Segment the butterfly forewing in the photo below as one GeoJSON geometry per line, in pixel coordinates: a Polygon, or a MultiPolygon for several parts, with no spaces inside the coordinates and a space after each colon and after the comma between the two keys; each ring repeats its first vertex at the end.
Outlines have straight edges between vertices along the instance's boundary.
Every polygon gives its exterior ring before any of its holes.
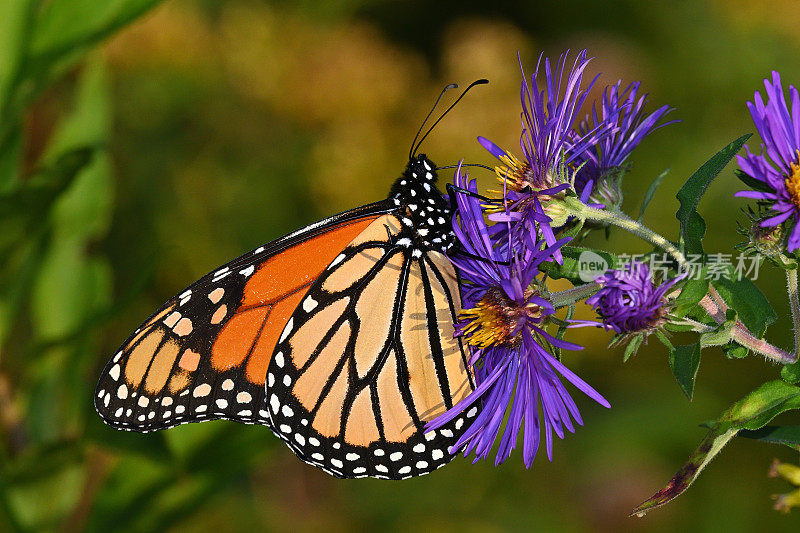
{"type": "Polygon", "coordinates": [[[266,372],[276,344],[284,327],[311,284],[350,241],[390,208],[381,202],[329,218],[248,253],[209,274],[166,303],[132,334],[104,369],[97,387],[95,406],[104,421],[117,428],[144,432],[167,428],[184,423],[223,418],[248,423],[268,423],[264,400],[266,372]]]}
{"type": "Polygon", "coordinates": [[[273,429],[300,458],[338,477],[377,477],[398,479],[427,473],[449,462],[451,448],[466,422],[460,417],[436,432],[424,433],[424,425],[467,395],[473,388],[463,345],[454,335],[453,324],[461,305],[456,275],[448,259],[442,253],[414,249],[398,216],[389,213],[375,220],[338,255],[310,287],[281,334],[267,373],[267,403],[273,429]]]}

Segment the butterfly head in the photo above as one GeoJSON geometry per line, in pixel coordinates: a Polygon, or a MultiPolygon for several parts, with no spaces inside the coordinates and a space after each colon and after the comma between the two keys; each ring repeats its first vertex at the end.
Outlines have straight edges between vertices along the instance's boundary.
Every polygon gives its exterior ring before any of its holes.
{"type": "Polygon", "coordinates": [[[422,249],[447,251],[453,243],[453,235],[451,223],[452,213],[449,203],[436,186],[437,174],[435,165],[423,154],[417,154],[410,159],[403,174],[393,185],[390,197],[398,209],[408,240],[401,239],[402,243],[410,242],[414,246],[422,249]]]}

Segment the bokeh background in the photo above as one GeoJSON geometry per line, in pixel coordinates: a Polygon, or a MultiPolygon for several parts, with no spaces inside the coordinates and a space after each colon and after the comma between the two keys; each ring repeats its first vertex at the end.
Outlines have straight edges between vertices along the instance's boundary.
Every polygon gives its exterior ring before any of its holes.
{"type": "MultiPolygon", "coordinates": [[[[799,4],[783,0],[489,2],[458,1],[54,0],[43,2],[18,0],[0,6],[0,374],[0,530],[241,531],[269,530],[616,531],[798,531],[799,517],[773,512],[771,495],[789,490],[787,483],[766,477],[772,457],[796,460],[791,450],[736,438],[683,497],[639,520],[626,514],[670,478],[704,433],[700,426],[764,380],[776,377],[778,368],[754,357],[728,362],[719,350],[706,350],[692,403],[687,402],[671,375],[663,348],[652,343],[624,366],[620,350],[607,350],[605,333],[586,329],[570,333],[586,350],[568,355],[567,364],[610,399],[611,411],[578,398],[586,426],[556,445],[552,465],[542,453],[529,471],[517,454],[500,467],[458,459],[430,476],[401,482],[336,480],[298,461],[266,428],[211,421],[144,436],[117,432],[104,426],[91,408],[98,372],[123,339],[162,302],[211,269],[252,248],[324,216],[384,197],[405,163],[408,145],[442,85],[487,77],[492,84],[475,89],[431,135],[422,149],[441,165],[466,160],[490,163],[474,139],[481,134],[509,147],[517,146],[519,131],[519,51],[531,71],[539,52],[590,49],[592,74],[603,72],[599,84],[641,80],[653,107],[668,103],[682,122],[654,133],[638,150],[625,184],[627,209],[635,214],[648,183],[665,168],[671,169],[644,221],[673,239],[677,234],[675,192],[694,169],[730,140],[753,129],[744,103],[773,67],[789,82],[800,81],[799,4]]],[[[741,201],[731,198],[738,185],[729,168],[717,179],[700,206],[709,226],[706,250],[731,253],[741,201]]],[[[780,274],[765,270],[757,283],[773,302],[780,319],[768,332],[777,344],[790,345],[791,329],[780,274]]],[[[593,238],[592,244],[618,251],[647,251],[647,246],[617,232],[593,238]]]]}

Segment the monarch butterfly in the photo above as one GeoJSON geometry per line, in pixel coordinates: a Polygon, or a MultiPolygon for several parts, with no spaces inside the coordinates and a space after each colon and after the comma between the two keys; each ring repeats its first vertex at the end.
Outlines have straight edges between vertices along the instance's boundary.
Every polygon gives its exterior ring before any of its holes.
{"type": "Polygon", "coordinates": [[[446,464],[467,420],[477,414],[477,407],[434,432],[424,432],[424,425],[472,392],[474,385],[462,340],[454,336],[454,321],[461,308],[457,274],[445,254],[454,243],[450,202],[436,187],[436,166],[423,154],[415,155],[425,137],[472,86],[488,82],[480,79],[469,86],[417,142],[420,133],[448,86],[443,90],[412,143],[407,167],[391,188],[389,198],[324,219],[245,254],[198,280],[155,312],[125,342],[103,370],[96,389],[95,407],[104,422],[117,429],[147,432],[205,420],[224,419],[268,426],[301,459],[339,478],[373,477],[397,480],[422,475],[446,464]]]}

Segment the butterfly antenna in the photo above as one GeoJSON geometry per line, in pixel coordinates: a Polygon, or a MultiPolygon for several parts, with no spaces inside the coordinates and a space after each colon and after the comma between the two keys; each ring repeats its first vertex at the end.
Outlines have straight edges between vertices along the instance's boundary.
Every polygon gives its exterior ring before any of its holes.
{"type": "Polygon", "coordinates": [[[438,105],[441,99],[447,90],[451,89],[458,88],[458,84],[452,83],[444,87],[428,114],[422,123],[419,129],[412,142],[409,153],[409,160],[413,158],[415,151],[414,147],[425,125],[431,116],[438,105]]]}
{"type": "MultiPolygon", "coordinates": [[[[452,110],[467,93],[472,87],[479,85],[487,84],[490,82],[486,79],[480,79],[471,83],[462,93],[442,114],[431,126],[422,138],[416,143],[416,147],[412,144],[411,158],[417,151],[425,139],[433,130],[438,123],[445,117],[448,112],[452,110]]],[[[433,109],[431,111],[432,114],[433,109]]]]}
{"type": "Polygon", "coordinates": [[[472,163],[463,163],[460,165],[451,165],[435,167],[437,171],[442,170],[450,169],[460,167],[458,166],[465,167],[477,167],[485,169],[495,174],[495,169],[485,165],[472,163]]]}

